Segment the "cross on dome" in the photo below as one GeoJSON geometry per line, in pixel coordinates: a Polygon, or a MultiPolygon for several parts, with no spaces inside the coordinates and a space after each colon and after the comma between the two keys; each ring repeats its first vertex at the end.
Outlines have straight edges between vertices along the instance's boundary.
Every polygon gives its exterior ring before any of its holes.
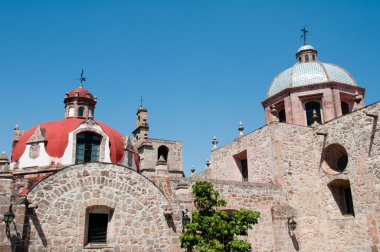
{"type": "Polygon", "coordinates": [[[80,81],[80,87],[83,87],[83,82],[85,82],[87,78],[83,75],[84,72],[82,68],[81,74],[79,79],[80,81]]]}
{"type": "Polygon", "coordinates": [[[306,24],[301,30],[303,33],[303,35],[301,35],[301,39],[302,37],[304,41],[304,45],[308,44],[307,43],[307,33],[309,32],[306,28],[306,24]]]}

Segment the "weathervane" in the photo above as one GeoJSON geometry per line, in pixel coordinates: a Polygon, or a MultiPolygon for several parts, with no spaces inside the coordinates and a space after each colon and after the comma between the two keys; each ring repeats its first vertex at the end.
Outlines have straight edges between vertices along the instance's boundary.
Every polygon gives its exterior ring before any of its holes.
{"type": "Polygon", "coordinates": [[[87,78],[86,77],[85,78],[83,74],[84,72],[82,68],[81,74],[79,79],[80,81],[80,86],[83,87],[83,82],[85,82],[87,78]]]}
{"type": "Polygon", "coordinates": [[[307,35],[308,31],[309,32],[306,28],[306,24],[301,30],[303,33],[303,35],[301,35],[301,39],[302,37],[304,41],[304,45],[308,44],[307,43],[307,39],[306,41],[307,35]]]}

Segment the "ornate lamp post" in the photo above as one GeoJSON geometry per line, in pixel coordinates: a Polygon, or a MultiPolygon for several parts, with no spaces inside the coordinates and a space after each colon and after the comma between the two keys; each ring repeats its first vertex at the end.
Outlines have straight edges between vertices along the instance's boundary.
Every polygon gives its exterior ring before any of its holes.
{"type": "Polygon", "coordinates": [[[191,220],[189,216],[188,215],[188,211],[186,208],[186,212],[182,211],[182,231],[184,232],[186,228],[184,227],[191,222],[191,220]]]}
{"type": "Polygon", "coordinates": [[[6,226],[6,233],[9,235],[10,230],[9,229],[10,224],[13,222],[15,215],[12,210],[12,203],[9,207],[8,213],[7,211],[4,215],[4,217],[3,221],[5,222],[6,226]]]}
{"type": "Polygon", "coordinates": [[[295,230],[297,226],[297,222],[294,220],[294,216],[286,218],[288,219],[288,224],[287,222],[288,226],[289,234],[292,236],[296,235],[294,234],[294,230],[295,230]]]}

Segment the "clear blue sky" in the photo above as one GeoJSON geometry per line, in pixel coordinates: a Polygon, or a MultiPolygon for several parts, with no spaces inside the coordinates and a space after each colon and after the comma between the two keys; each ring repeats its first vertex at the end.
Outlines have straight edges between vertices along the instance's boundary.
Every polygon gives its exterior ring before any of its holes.
{"type": "Polygon", "coordinates": [[[204,168],[204,164],[210,155],[212,136],[217,136],[220,146],[236,138],[239,120],[243,121],[248,133],[265,124],[262,103],[272,79],[283,70],[295,63],[294,53],[301,44],[300,30],[305,23],[310,31],[310,42],[318,51],[320,61],[339,64],[350,72],[361,86],[366,88],[366,105],[380,99],[379,67],[380,15],[380,1],[226,1],[218,0],[180,1],[141,0],[127,1],[8,1],[0,0],[0,105],[1,109],[0,130],[0,151],[4,150],[10,155],[13,128],[18,123],[23,130],[41,122],[64,118],[63,98],[65,93],[79,85],[77,80],[83,67],[88,80],[85,84],[99,99],[94,116],[124,134],[130,134],[135,126],[135,114],[142,94],[145,107],[149,108],[150,137],[183,141],[183,165],[187,175],[193,163],[198,171],[204,168]]]}

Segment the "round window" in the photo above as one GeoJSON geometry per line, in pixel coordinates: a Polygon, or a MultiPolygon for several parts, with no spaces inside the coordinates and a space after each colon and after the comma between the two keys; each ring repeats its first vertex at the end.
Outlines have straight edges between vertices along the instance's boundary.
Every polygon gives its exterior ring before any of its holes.
{"type": "Polygon", "coordinates": [[[348,162],[348,155],[346,149],[342,146],[338,144],[331,144],[324,149],[323,154],[323,158],[322,167],[324,171],[328,174],[335,175],[340,173],[344,171],[347,166],[348,162]]]}

